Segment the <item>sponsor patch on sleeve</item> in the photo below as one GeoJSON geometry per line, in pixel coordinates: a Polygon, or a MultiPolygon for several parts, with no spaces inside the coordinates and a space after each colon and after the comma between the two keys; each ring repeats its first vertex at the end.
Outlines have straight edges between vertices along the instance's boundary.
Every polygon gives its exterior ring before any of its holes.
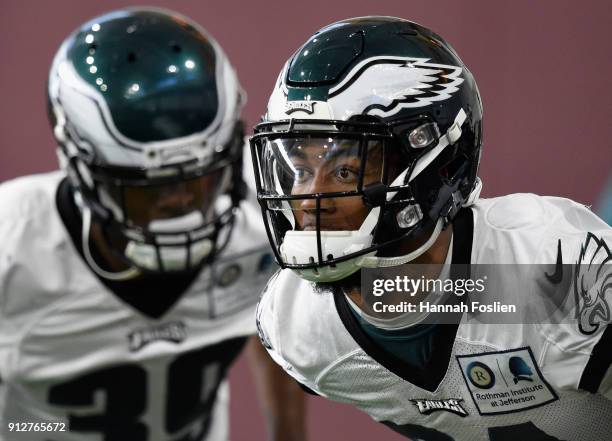
{"type": "Polygon", "coordinates": [[[267,248],[253,250],[237,255],[232,255],[219,260],[213,263],[212,268],[213,285],[210,290],[211,316],[216,318],[232,314],[255,305],[259,298],[267,282],[276,270],[273,259],[267,248]]]}
{"type": "Polygon", "coordinates": [[[467,355],[460,355],[456,356],[458,362],[465,381],[477,409],[481,415],[492,415],[516,412],[534,408],[550,403],[558,399],[557,395],[542,375],[534,359],[532,351],[529,347],[524,347],[510,350],[467,355]]]}

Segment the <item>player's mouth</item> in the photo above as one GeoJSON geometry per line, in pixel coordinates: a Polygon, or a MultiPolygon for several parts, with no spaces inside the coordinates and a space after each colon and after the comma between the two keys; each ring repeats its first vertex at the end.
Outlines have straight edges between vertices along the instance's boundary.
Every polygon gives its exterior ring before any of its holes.
{"type": "MultiPolygon", "coordinates": [[[[350,229],[347,225],[336,222],[332,222],[321,220],[321,223],[319,227],[321,231],[340,231],[350,229]]],[[[303,231],[316,231],[316,222],[305,222],[307,223],[300,224],[298,223],[297,229],[303,231]]]]}

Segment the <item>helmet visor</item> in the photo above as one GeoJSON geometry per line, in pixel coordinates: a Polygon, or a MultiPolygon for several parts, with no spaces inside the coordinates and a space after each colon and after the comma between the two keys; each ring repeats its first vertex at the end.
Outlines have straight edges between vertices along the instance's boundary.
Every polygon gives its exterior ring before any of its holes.
{"type": "Polygon", "coordinates": [[[382,142],[373,140],[364,145],[357,139],[349,139],[326,137],[293,137],[289,138],[264,139],[260,156],[260,165],[262,188],[269,195],[290,196],[302,196],[328,194],[357,194],[364,187],[383,180],[383,153],[382,142]]]}
{"type": "Polygon", "coordinates": [[[263,139],[260,157],[260,175],[263,193],[268,196],[267,207],[272,210],[283,211],[296,230],[315,230],[317,213],[321,216],[318,221],[321,230],[350,230],[357,229],[371,208],[366,206],[361,195],[361,189],[370,185],[383,182],[384,176],[383,146],[381,140],[369,140],[367,143],[355,138],[300,136],[287,138],[263,139]]]}
{"type": "Polygon", "coordinates": [[[149,230],[158,221],[184,218],[190,215],[197,214],[200,221],[207,220],[214,215],[213,205],[223,191],[223,170],[217,170],[211,173],[186,179],[178,179],[157,184],[152,182],[147,185],[131,185],[127,182],[117,186],[107,182],[101,185],[108,193],[114,205],[121,208],[127,225],[143,230],[149,230]]]}

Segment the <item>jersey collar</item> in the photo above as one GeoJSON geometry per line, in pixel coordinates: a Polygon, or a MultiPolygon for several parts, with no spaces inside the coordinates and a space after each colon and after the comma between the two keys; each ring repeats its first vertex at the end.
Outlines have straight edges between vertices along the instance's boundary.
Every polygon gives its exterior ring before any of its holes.
{"type": "MultiPolygon", "coordinates": [[[[447,371],[457,331],[462,314],[457,314],[456,324],[444,324],[436,325],[434,332],[432,353],[426,364],[420,368],[403,361],[374,343],[370,337],[365,333],[352,313],[345,296],[340,289],[334,289],[334,300],[337,312],[344,326],[356,342],[369,356],[399,377],[421,388],[431,392],[435,391],[443,379],[447,371]]],[[[453,223],[452,278],[464,278],[469,277],[474,225],[472,209],[464,208],[458,214],[453,223]]],[[[464,297],[452,296],[452,300],[459,302],[465,301],[464,297]]]]}

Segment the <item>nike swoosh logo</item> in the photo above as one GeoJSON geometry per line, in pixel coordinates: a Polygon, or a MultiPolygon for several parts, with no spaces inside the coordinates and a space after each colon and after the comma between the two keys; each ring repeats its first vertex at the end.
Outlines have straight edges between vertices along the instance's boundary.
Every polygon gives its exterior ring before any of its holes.
{"type": "Polygon", "coordinates": [[[562,281],[563,277],[563,265],[562,258],[561,241],[559,238],[558,242],[557,257],[556,262],[555,271],[552,275],[545,273],[547,280],[553,284],[558,284],[562,281]]]}

